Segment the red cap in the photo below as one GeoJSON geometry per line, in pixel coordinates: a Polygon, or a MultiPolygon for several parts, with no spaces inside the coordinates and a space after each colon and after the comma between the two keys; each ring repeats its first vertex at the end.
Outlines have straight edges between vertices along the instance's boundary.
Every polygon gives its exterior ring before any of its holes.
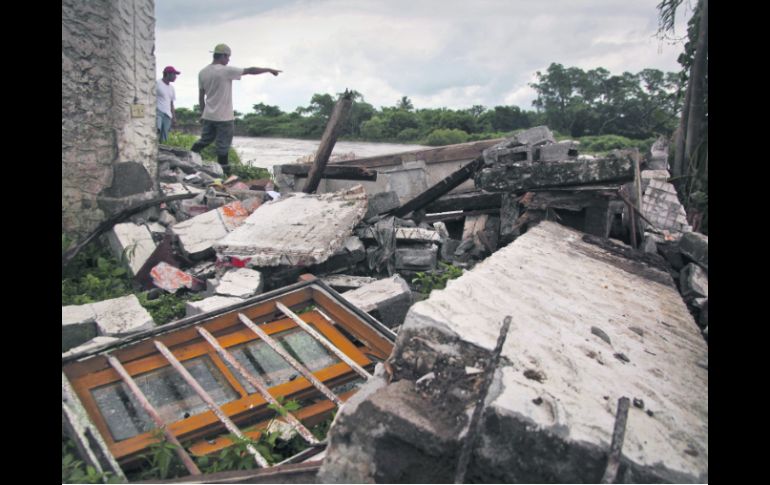
{"type": "Polygon", "coordinates": [[[172,66],[168,66],[164,68],[163,72],[164,74],[169,73],[180,74],[182,73],[178,71],[172,66]]]}

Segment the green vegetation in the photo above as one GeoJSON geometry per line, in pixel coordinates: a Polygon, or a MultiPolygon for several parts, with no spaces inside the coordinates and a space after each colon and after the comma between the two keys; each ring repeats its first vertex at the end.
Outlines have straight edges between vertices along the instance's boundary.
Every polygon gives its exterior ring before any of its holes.
{"type": "MultiPolygon", "coordinates": [[[[228,160],[231,168],[231,174],[236,175],[243,180],[260,179],[271,179],[271,174],[269,170],[262,168],[249,166],[242,163],[235,150],[231,147],[229,150],[228,160]]],[[[195,142],[198,138],[197,136],[177,131],[171,131],[165,145],[190,150],[195,142]]],[[[215,145],[211,144],[202,150],[201,157],[204,162],[216,163],[216,158],[215,145]]],[[[181,110],[185,110],[185,108],[178,108],[177,113],[181,110]]]]}
{"type": "Polygon", "coordinates": [[[74,443],[68,438],[62,435],[62,483],[121,483],[121,479],[109,472],[99,473],[91,466],[85,465],[83,461],[78,459],[74,443]]]}
{"type": "MultiPolygon", "coordinates": [[[[124,265],[112,255],[110,250],[98,240],[84,247],[62,273],[62,305],[80,305],[125,296],[134,292],[144,308],[150,313],[157,325],[162,325],[185,316],[185,302],[202,299],[200,295],[186,293],[174,294],[161,294],[157,298],[150,300],[147,292],[135,291],[129,274],[124,265]]],[[[62,238],[62,254],[69,246],[71,242],[63,233],[62,238]]]]}
{"type": "Polygon", "coordinates": [[[440,268],[427,272],[417,272],[412,281],[418,291],[427,297],[434,289],[441,289],[445,288],[448,281],[457,278],[463,274],[463,270],[451,264],[439,261],[440,268]]]}
{"type": "MultiPolygon", "coordinates": [[[[547,125],[573,139],[588,136],[618,135],[635,140],[646,140],[661,134],[670,134],[675,127],[681,103],[677,95],[679,78],[676,73],[667,73],[654,69],[645,69],[635,74],[627,72],[615,76],[602,67],[586,71],[576,67],[566,67],[553,62],[544,73],[537,72],[537,82],[531,85],[537,92],[534,111],[523,110],[516,106],[497,106],[490,108],[478,105],[465,109],[432,108],[420,109],[405,95],[393,105],[377,108],[366,102],[362,93],[353,90],[351,110],[339,138],[379,142],[417,143],[435,146],[501,137],[513,131],[540,125],[547,125]]],[[[308,104],[290,113],[283,112],[279,107],[261,103],[253,105],[253,111],[236,117],[236,128],[250,136],[263,136],[320,139],[336,101],[341,94],[315,93],[308,104]]],[[[195,110],[177,108],[177,119],[180,125],[192,125],[198,122],[195,110]]]]}

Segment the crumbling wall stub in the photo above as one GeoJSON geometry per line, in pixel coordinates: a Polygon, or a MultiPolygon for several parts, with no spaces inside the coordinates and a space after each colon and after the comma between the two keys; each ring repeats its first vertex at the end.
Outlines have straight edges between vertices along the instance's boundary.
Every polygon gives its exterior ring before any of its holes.
{"type": "MultiPolygon", "coordinates": [[[[604,473],[618,398],[624,396],[636,400],[628,418],[621,470],[624,482],[699,482],[708,481],[708,355],[706,345],[668,275],[652,267],[640,270],[637,263],[621,262],[622,256],[585,241],[580,233],[550,222],[542,222],[512,243],[410,309],[388,363],[390,378],[406,394],[416,394],[415,409],[442,409],[466,423],[474,393],[474,380],[494,347],[500,324],[507,313],[514,318],[486,403],[481,438],[476,445],[468,472],[468,479],[481,482],[573,483],[598,481],[604,473]]],[[[382,391],[367,398],[379,411],[368,415],[366,406],[341,411],[340,423],[356,414],[359,423],[369,422],[367,429],[348,427],[344,434],[332,428],[325,481],[334,476],[335,442],[357,443],[369,450],[379,450],[379,443],[392,439],[391,418],[378,403],[382,391]]],[[[424,428],[419,436],[411,437],[404,453],[425,455],[428,468],[441,462],[426,451],[438,433],[424,428]]],[[[391,471],[376,467],[355,481],[403,481],[402,469],[395,465],[391,471]]],[[[457,431],[457,439],[442,451],[449,456],[458,451],[465,430],[448,424],[441,432],[457,431]]],[[[376,463],[376,456],[358,457],[376,463]]],[[[413,411],[395,410],[394,416],[413,411]]]]}
{"type": "Polygon", "coordinates": [[[139,163],[151,178],[155,179],[157,143],[155,133],[155,111],[154,0],[137,0],[133,2],[85,2],[66,0],[62,4],[62,229],[67,233],[84,234],[96,227],[116,207],[112,197],[103,193],[112,186],[115,179],[113,168],[115,164],[130,162],[139,163]],[[131,107],[135,104],[144,107],[144,116],[132,117],[131,107]],[[100,196],[107,197],[107,206],[101,207],[99,203],[100,196]]]}

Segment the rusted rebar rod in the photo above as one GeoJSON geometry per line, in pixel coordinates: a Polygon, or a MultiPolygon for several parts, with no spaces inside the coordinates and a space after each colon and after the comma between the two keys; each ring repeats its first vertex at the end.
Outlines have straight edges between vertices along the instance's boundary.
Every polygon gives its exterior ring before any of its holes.
{"type": "Polygon", "coordinates": [[[628,397],[620,397],[618,402],[611,444],[606,469],[600,483],[607,484],[615,481],[620,463],[620,458],[623,444],[627,421],[630,401],[628,397]]]}
{"type": "Polygon", "coordinates": [[[224,359],[244,377],[258,392],[267,402],[276,406],[282,411],[281,413],[286,419],[308,443],[315,444],[320,443],[305,426],[270,394],[266,385],[261,379],[246,370],[231,353],[222,347],[213,335],[203,328],[199,326],[198,331],[219,354],[224,359]]]}
{"type": "Polygon", "coordinates": [[[238,316],[242,323],[255,333],[269,346],[285,360],[295,369],[302,374],[305,378],[328,398],[338,406],[343,406],[343,401],[338,397],[325,385],[317,378],[303,365],[295,359],[277,342],[242,313],[239,313],[238,316]]]}
{"type": "Polygon", "coordinates": [[[202,473],[173,433],[167,428],[166,424],[136,383],[115,356],[107,355],[108,362],[119,375],[143,409],[150,417],[158,428],[161,429],[168,442],[172,443],[175,447],[175,451],[187,470],[193,475],[199,475],[202,473]]]}
{"type": "Polygon", "coordinates": [[[484,407],[484,403],[496,369],[499,363],[501,353],[512,320],[512,316],[506,316],[502,324],[495,349],[493,351],[490,361],[485,370],[482,384],[470,422],[466,438],[461,451],[455,476],[454,484],[464,483],[465,476],[473,448],[480,426],[479,426],[481,414],[484,407]]]}
{"type": "MultiPolygon", "coordinates": [[[[219,407],[211,397],[163,343],[156,340],[154,343],[156,347],[172,366],[180,375],[193,389],[209,408],[231,433],[242,439],[247,439],[240,430],[219,407]]],[[[245,446],[249,453],[253,455],[256,462],[260,467],[265,468],[270,467],[265,458],[250,443],[245,446]]]]}

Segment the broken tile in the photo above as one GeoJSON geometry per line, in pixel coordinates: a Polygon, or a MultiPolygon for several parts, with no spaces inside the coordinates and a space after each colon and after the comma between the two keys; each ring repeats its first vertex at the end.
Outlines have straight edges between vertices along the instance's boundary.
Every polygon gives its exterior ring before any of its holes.
{"type": "Polygon", "coordinates": [[[204,282],[181,270],[164,262],[161,262],[150,270],[150,275],[155,286],[164,290],[170,293],[174,293],[183,288],[186,288],[192,291],[198,291],[204,287],[204,282]]]}

